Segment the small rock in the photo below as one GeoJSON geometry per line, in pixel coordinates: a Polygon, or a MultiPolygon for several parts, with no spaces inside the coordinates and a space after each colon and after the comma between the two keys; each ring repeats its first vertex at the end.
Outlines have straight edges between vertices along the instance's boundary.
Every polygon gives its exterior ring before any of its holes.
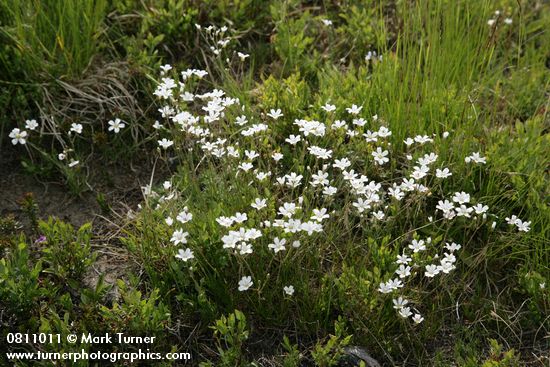
{"type": "Polygon", "coordinates": [[[380,363],[373,358],[367,353],[366,349],[361,347],[355,346],[351,346],[344,348],[345,355],[342,359],[338,365],[342,367],[347,366],[358,366],[361,361],[365,362],[367,367],[381,367],[380,363]]]}

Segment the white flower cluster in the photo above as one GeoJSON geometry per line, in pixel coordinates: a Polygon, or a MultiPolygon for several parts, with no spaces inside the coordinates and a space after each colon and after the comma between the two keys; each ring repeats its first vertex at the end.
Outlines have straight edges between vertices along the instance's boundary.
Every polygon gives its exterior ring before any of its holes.
{"type": "MultiPolygon", "coordinates": [[[[10,132],[9,136],[13,145],[19,144],[22,145],[26,145],[29,137],[29,131],[35,131],[39,134],[43,133],[36,130],[41,125],[34,119],[25,121],[24,131],[20,128],[15,128],[10,132]]],[[[74,158],[68,159],[69,155],[71,155],[74,150],[67,146],[65,139],[61,138],[62,144],[64,147],[63,151],[57,154],[58,161],[68,161],[67,166],[71,168],[79,165],[80,161],[74,158]]],[[[124,122],[118,118],[108,121],[108,131],[112,131],[113,133],[117,134],[126,126],[124,122]]],[[[75,135],[82,135],[84,127],[81,123],[71,123],[70,129],[65,134],[70,138],[75,135]]],[[[53,133],[58,135],[58,130],[53,133]]]]}
{"type": "MultiPolygon", "coordinates": [[[[188,239],[189,233],[181,229],[177,229],[173,231],[170,241],[172,244],[176,246],[180,244],[184,245],[188,243],[188,239]]],[[[176,215],[176,221],[180,226],[185,224],[189,222],[193,219],[193,215],[189,211],[188,207],[184,207],[183,210],[176,215]]],[[[186,262],[194,258],[194,252],[189,248],[180,248],[177,253],[176,258],[186,262]]],[[[165,220],[166,224],[170,226],[174,224],[173,218],[169,216],[165,220]]],[[[171,184],[167,181],[164,185],[165,189],[170,188],[171,184]]],[[[168,197],[169,200],[173,198],[173,197],[168,197]]]]}
{"type": "Polygon", "coordinates": [[[503,23],[506,25],[512,25],[513,21],[513,19],[509,17],[507,17],[503,18],[502,15],[500,10],[496,10],[494,13],[494,17],[488,20],[487,23],[490,27],[492,27],[496,25],[500,19],[504,18],[503,19],[503,23]]]}
{"type": "MultiPolygon", "coordinates": [[[[369,118],[360,115],[364,107],[354,104],[345,108],[352,124],[332,118],[337,107],[328,102],[320,108],[327,117],[325,122],[311,119],[295,119],[293,125],[286,123],[295,130],[286,137],[275,136],[273,127],[281,123],[285,113],[279,109],[271,109],[256,121],[238,99],[227,97],[224,92],[216,89],[208,93],[194,94],[187,88],[191,77],[202,78],[205,73],[197,70],[185,70],[178,81],[163,76],[155,93],[166,105],[159,109],[168,127],[164,129],[175,136],[183,134],[193,140],[205,158],[220,162],[220,168],[231,171],[240,180],[258,188],[258,192],[272,192],[271,197],[258,197],[249,205],[254,215],[247,211],[227,213],[215,219],[225,234],[221,238],[221,246],[236,257],[250,256],[263,246],[275,256],[298,250],[304,241],[308,244],[315,243],[316,235],[324,231],[326,222],[342,216],[354,215],[361,220],[380,222],[394,215],[390,209],[403,201],[423,200],[436,194],[440,199],[434,209],[436,214],[428,217],[430,223],[435,219],[451,224],[460,218],[487,219],[489,207],[473,199],[470,193],[460,191],[445,197],[440,193],[441,181],[453,175],[450,168],[438,164],[440,158],[436,151],[423,151],[423,146],[434,142],[435,135],[418,135],[404,139],[406,160],[400,160],[397,152],[392,154],[391,131],[383,120],[376,115],[369,118]],[[367,166],[375,172],[388,171],[391,165],[400,165],[399,173],[406,172],[390,179],[377,180],[360,172],[367,166]],[[348,137],[355,144],[368,152],[366,159],[364,153],[327,145],[335,137],[348,137]],[[282,164],[285,157],[291,162],[297,156],[302,157],[299,163],[289,166],[282,164]],[[283,146],[269,144],[269,149],[259,141],[282,141],[283,146]],[[192,101],[198,103],[200,108],[187,106],[192,101]],[[335,195],[341,195],[342,199],[335,200],[335,195]],[[293,157],[282,152],[292,152],[293,157]],[[202,114],[190,112],[201,110],[202,114]]],[[[397,257],[395,277],[381,283],[378,290],[383,293],[392,293],[403,289],[406,281],[420,271],[427,279],[450,273],[456,266],[457,252],[462,246],[451,241],[445,243],[442,254],[436,254],[441,242],[434,243],[430,237],[419,239],[416,235],[404,246],[405,250],[397,257]],[[424,252],[436,253],[433,257],[422,256],[424,252]]],[[[410,301],[400,296],[393,301],[400,315],[419,323],[424,319],[418,310],[413,313],[410,301]]],[[[179,228],[173,233],[171,241],[175,244],[186,244],[188,233],[179,228]]],[[[243,276],[238,285],[238,291],[246,291],[254,285],[252,275],[243,276]]],[[[468,163],[486,164],[486,158],[477,151],[464,159],[468,163]]],[[[530,222],[524,222],[514,217],[507,220],[523,231],[528,230],[530,222]]],[[[193,252],[188,248],[175,255],[185,261],[193,258],[193,252]]],[[[173,145],[173,140],[164,139],[158,142],[165,150],[173,145]]],[[[175,219],[184,224],[190,213],[185,210],[175,219]]],[[[296,290],[288,284],[282,291],[290,297],[296,290]]],[[[441,138],[446,139],[450,133],[444,132],[441,138]]]]}

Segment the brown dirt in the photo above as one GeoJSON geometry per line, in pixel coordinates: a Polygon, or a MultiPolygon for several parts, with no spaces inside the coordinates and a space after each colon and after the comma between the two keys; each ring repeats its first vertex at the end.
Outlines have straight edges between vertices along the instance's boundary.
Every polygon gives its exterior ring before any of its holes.
{"type": "MultiPolygon", "coordinates": [[[[79,196],[72,195],[62,182],[50,181],[46,182],[25,172],[19,161],[18,154],[25,154],[20,149],[4,145],[0,150],[0,218],[10,215],[14,217],[25,234],[33,241],[40,234],[33,232],[30,219],[21,207],[20,200],[31,192],[38,209],[38,219],[47,219],[50,215],[78,227],[87,222],[92,222],[94,236],[92,242],[93,249],[98,255],[97,260],[91,268],[84,280],[84,284],[93,288],[102,274],[107,284],[115,284],[117,279],[124,278],[132,263],[130,257],[117,238],[121,227],[127,220],[128,212],[136,209],[142,198],[141,188],[150,182],[152,162],[141,161],[139,166],[127,165],[123,167],[114,165],[108,166],[97,160],[90,169],[91,172],[101,172],[90,179],[94,191],[86,191],[79,196]],[[99,205],[97,198],[99,193],[103,195],[109,209],[107,211],[99,205]]],[[[116,297],[116,288],[113,286],[112,297],[116,297]]],[[[166,177],[165,172],[156,177],[166,177]]]]}
{"type": "MultiPolygon", "coordinates": [[[[39,209],[38,213],[40,218],[45,218],[53,216],[77,226],[90,222],[101,227],[120,216],[124,212],[136,208],[138,203],[142,200],[141,187],[149,183],[152,165],[150,161],[143,161],[136,165],[117,166],[113,164],[107,165],[103,162],[95,161],[89,172],[100,172],[90,178],[90,184],[94,190],[85,192],[78,196],[72,195],[61,181],[44,181],[25,172],[19,161],[18,154],[26,154],[18,149],[4,145],[0,150],[0,216],[11,214],[24,225],[28,222],[19,204],[20,199],[31,192],[39,209]],[[107,204],[111,208],[110,212],[103,212],[97,200],[99,194],[103,195],[107,204]]],[[[166,175],[165,172],[157,177],[166,175]]]]}

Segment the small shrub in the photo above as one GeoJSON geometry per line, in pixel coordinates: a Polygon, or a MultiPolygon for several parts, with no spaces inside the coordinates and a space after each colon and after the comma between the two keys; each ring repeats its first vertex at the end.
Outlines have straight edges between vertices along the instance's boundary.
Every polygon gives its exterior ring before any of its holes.
{"type": "Polygon", "coordinates": [[[154,336],[158,337],[159,341],[168,336],[163,333],[170,321],[171,314],[169,310],[160,299],[158,290],[153,290],[147,295],[143,295],[140,291],[131,288],[119,279],[117,286],[121,296],[121,300],[113,303],[112,307],[100,306],[100,313],[105,330],[112,332],[125,332],[132,335],[141,336],[154,336]]]}
{"type": "Polygon", "coordinates": [[[219,355],[219,366],[245,366],[243,345],[249,337],[249,332],[247,329],[246,319],[243,313],[238,310],[236,310],[227,316],[223,316],[215,322],[215,324],[211,327],[214,331],[214,337],[216,341],[219,355]]]}
{"type": "Polygon", "coordinates": [[[45,289],[40,286],[40,274],[42,270],[42,262],[38,261],[33,265],[31,262],[31,254],[28,246],[22,238],[12,251],[0,260],[0,302],[12,312],[23,319],[27,318],[36,311],[36,307],[42,297],[55,293],[55,289],[45,289]]]}
{"type": "Polygon", "coordinates": [[[61,282],[77,282],[81,280],[87,270],[95,261],[96,255],[92,252],[91,247],[92,228],[90,223],[85,224],[76,231],[71,224],[50,217],[47,221],[39,221],[39,227],[40,233],[45,237],[46,245],[42,251],[44,255],[43,258],[46,266],[44,271],[51,274],[61,282]]]}
{"type": "Polygon", "coordinates": [[[519,357],[513,349],[507,351],[503,351],[503,347],[498,341],[494,339],[490,339],[490,356],[483,362],[482,367],[519,367],[520,365],[519,357]]]}
{"type": "Polygon", "coordinates": [[[329,367],[337,365],[344,353],[344,349],[350,342],[352,337],[351,335],[345,336],[341,325],[341,320],[338,320],[335,324],[335,335],[330,335],[326,343],[318,342],[311,353],[313,360],[318,367],[329,367]]]}

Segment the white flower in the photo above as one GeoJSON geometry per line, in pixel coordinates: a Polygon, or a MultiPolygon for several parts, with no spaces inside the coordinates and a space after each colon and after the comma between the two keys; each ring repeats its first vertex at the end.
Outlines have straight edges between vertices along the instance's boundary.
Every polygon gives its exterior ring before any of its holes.
{"type": "Polygon", "coordinates": [[[261,237],[262,235],[261,231],[257,229],[253,228],[246,230],[245,237],[245,239],[249,240],[253,240],[261,237]]]}
{"type": "Polygon", "coordinates": [[[332,123],[331,128],[334,130],[338,129],[343,128],[345,127],[347,130],[346,122],[342,120],[337,120],[332,123]]]}
{"type": "Polygon", "coordinates": [[[473,154],[465,158],[465,162],[468,163],[472,162],[480,164],[486,164],[486,159],[485,157],[481,157],[479,152],[474,152],[476,153],[471,153],[473,154]]]}
{"type": "Polygon", "coordinates": [[[298,240],[296,240],[292,242],[292,247],[295,248],[299,248],[301,245],[300,241],[298,240]]]}
{"type": "Polygon", "coordinates": [[[349,108],[346,108],[346,111],[351,114],[354,115],[355,115],[359,114],[362,108],[362,106],[358,106],[354,104],[349,108]]]}
{"type": "Polygon", "coordinates": [[[291,218],[295,213],[298,208],[297,207],[294,203],[284,203],[283,206],[279,207],[278,212],[281,215],[288,218],[291,218]]]}
{"type": "Polygon", "coordinates": [[[245,242],[241,242],[237,247],[238,250],[240,255],[245,255],[254,253],[253,252],[253,250],[252,245],[249,244],[245,242]]]}
{"type": "Polygon", "coordinates": [[[276,120],[281,117],[283,116],[281,109],[274,110],[276,109],[271,109],[269,113],[267,113],[267,117],[268,116],[276,120]]]}
{"type": "Polygon", "coordinates": [[[417,186],[415,183],[414,179],[408,179],[404,178],[403,181],[400,186],[403,191],[413,191],[416,187],[417,186]]]}
{"type": "Polygon", "coordinates": [[[508,224],[515,225],[518,219],[520,219],[515,215],[510,216],[512,217],[506,217],[505,220],[506,220],[508,224]]]}
{"type": "Polygon", "coordinates": [[[441,261],[442,263],[444,262],[451,263],[455,263],[456,261],[456,257],[451,253],[445,253],[445,255],[441,261]]]}
{"type": "Polygon", "coordinates": [[[165,220],[165,222],[168,226],[172,226],[172,225],[174,221],[171,217],[167,217],[165,220]]]}
{"type": "Polygon", "coordinates": [[[79,161],[77,160],[71,159],[70,163],[67,165],[72,168],[73,167],[79,164],[79,161]]]}
{"type": "Polygon", "coordinates": [[[407,265],[412,259],[409,257],[404,253],[401,255],[397,255],[397,259],[396,263],[399,264],[403,264],[407,265]]]}
{"type": "Polygon", "coordinates": [[[321,223],[310,221],[301,224],[301,230],[305,232],[310,236],[315,232],[321,232],[323,228],[321,223]]]}
{"type": "Polygon", "coordinates": [[[160,65],[161,73],[163,74],[168,71],[172,70],[172,66],[170,64],[160,65]]]}
{"type": "Polygon", "coordinates": [[[173,141],[169,140],[165,138],[161,139],[163,140],[158,140],[158,144],[164,149],[166,149],[173,145],[173,141]]]}
{"type": "Polygon", "coordinates": [[[245,125],[248,121],[246,116],[242,115],[238,117],[237,116],[235,123],[240,126],[241,126],[245,125]]]}
{"type": "Polygon", "coordinates": [[[413,145],[412,144],[416,141],[414,140],[413,139],[409,137],[410,138],[405,139],[404,142],[407,146],[413,145]]]}
{"type": "Polygon", "coordinates": [[[323,19],[321,20],[325,26],[331,26],[333,24],[331,20],[327,19],[323,19]]]}
{"type": "Polygon", "coordinates": [[[439,269],[436,265],[432,265],[430,264],[425,267],[426,270],[424,274],[427,277],[433,277],[438,274],[440,270],[439,269]]]}
{"type": "Polygon", "coordinates": [[[388,137],[392,135],[392,133],[389,129],[384,126],[381,126],[378,131],[378,132],[375,133],[377,136],[383,138],[388,137]]]}
{"type": "Polygon", "coordinates": [[[272,244],[271,242],[268,246],[270,248],[276,253],[286,250],[285,246],[284,245],[286,244],[286,240],[284,239],[280,239],[277,237],[275,237],[272,244]]]}
{"type": "Polygon", "coordinates": [[[328,179],[328,173],[320,170],[316,173],[318,174],[313,174],[312,177],[311,185],[314,187],[320,186],[318,185],[324,186],[328,185],[330,182],[328,179]]]}
{"type": "Polygon", "coordinates": [[[453,201],[458,203],[461,204],[469,203],[470,201],[470,196],[468,193],[462,192],[455,192],[455,193],[452,199],[453,201]]]}
{"type": "Polygon", "coordinates": [[[453,210],[454,208],[454,204],[447,200],[444,201],[440,200],[437,205],[436,207],[437,209],[442,211],[445,213],[453,210]]]}
{"type": "Polygon", "coordinates": [[[180,249],[179,248],[178,253],[175,257],[182,260],[182,261],[186,262],[189,260],[194,258],[194,255],[192,250],[188,248],[184,249],[186,250],[180,249]]]}
{"type": "Polygon", "coordinates": [[[238,168],[244,171],[245,172],[247,172],[253,168],[253,164],[249,162],[241,162],[243,163],[239,164],[237,168],[238,168]]]}
{"type": "Polygon", "coordinates": [[[506,25],[511,25],[513,22],[514,21],[510,18],[506,18],[505,17],[504,22],[506,25]]]}
{"type": "Polygon", "coordinates": [[[487,21],[487,23],[489,26],[493,26],[495,24],[496,20],[495,19],[491,19],[487,21]]]}
{"type": "Polygon", "coordinates": [[[436,177],[439,178],[446,178],[452,175],[448,168],[444,168],[443,170],[439,169],[436,169],[436,177]]]}
{"type": "Polygon", "coordinates": [[[187,212],[187,210],[184,210],[177,215],[176,220],[183,224],[184,224],[192,220],[193,216],[192,213],[187,212]]]}
{"type": "Polygon", "coordinates": [[[394,290],[393,289],[390,284],[382,282],[381,282],[379,286],[378,291],[385,294],[390,293],[394,290]]]}
{"type": "Polygon", "coordinates": [[[397,270],[396,269],[396,273],[400,278],[404,278],[411,275],[411,268],[412,267],[401,264],[397,270]]]}
{"type": "MultiPolygon", "coordinates": [[[[168,106],[164,106],[164,107],[158,109],[158,112],[160,112],[163,118],[166,118],[171,116],[174,115],[175,111],[172,107],[168,106]]],[[[177,122],[178,122],[177,119],[181,114],[178,114],[177,116],[172,119],[177,122]]]]}
{"type": "Polygon", "coordinates": [[[216,222],[220,225],[224,227],[228,227],[232,226],[234,222],[233,218],[221,216],[221,217],[216,218],[216,222]]]}
{"type": "Polygon", "coordinates": [[[489,209],[487,205],[483,205],[479,203],[478,204],[472,207],[475,211],[476,214],[482,214],[488,211],[488,209],[489,209]]]}
{"type": "Polygon", "coordinates": [[[405,193],[401,191],[401,188],[395,184],[394,183],[394,187],[388,189],[388,194],[394,198],[398,200],[401,200],[405,195],[405,193]]]}
{"type": "Polygon", "coordinates": [[[268,206],[267,205],[266,203],[267,201],[266,199],[256,198],[254,202],[254,203],[251,204],[251,207],[255,209],[260,210],[268,206]]]}
{"type": "Polygon", "coordinates": [[[209,73],[204,70],[193,70],[193,73],[200,79],[201,79],[209,73]]]}
{"type": "Polygon", "coordinates": [[[323,220],[328,218],[330,217],[328,213],[327,215],[327,210],[326,208],[322,208],[320,209],[313,209],[313,213],[314,213],[311,218],[312,219],[318,222],[322,222],[323,220]]]}
{"type": "Polygon", "coordinates": [[[332,186],[326,186],[323,190],[323,195],[328,196],[332,196],[337,193],[337,188],[332,186]]]}
{"type": "Polygon", "coordinates": [[[283,158],[283,154],[277,152],[272,154],[272,158],[277,162],[283,158]]]}
{"type": "Polygon", "coordinates": [[[422,166],[415,166],[413,171],[411,175],[411,177],[415,179],[415,180],[419,180],[426,176],[429,171],[429,167],[424,165],[420,165],[422,166]]]}
{"type": "Polygon", "coordinates": [[[335,159],[333,166],[333,167],[338,168],[342,170],[344,170],[350,166],[351,166],[351,164],[350,160],[346,158],[341,158],[343,159],[335,159]]]}
{"type": "Polygon", "coordinates": [[[402,318],[407,318],[412,315],[412,313],[410,309],[410,307],[402,307],[399,311],[400,316],[404,317],[402,318]]]}
{"type": "Polygon", "coordinates": [[[253,282],[251,276],[243,276],[239,282],[238,284],[239,284],[238,290],[241,291],[245,291],[249,289],[253,284],[253,282]]]}
{"type": "Polygon", "coordinates": [[[387,284],[394,290],[396,290],[403,287],[403,284],[401,280],[397,278],[394,279],[390,280],[389,280],[387,284]]]}
{"type": "Polygon", "coordinates": [[[312,147],[308,147],[308,150],[311,154],[320,159],[329,159],[332,155],[332,150],[328,150],[317,146],[310,146],[312,147]]]}
{"type": "Polygon", "coordinates": [[[326,128],[324,124],[318,121],[314,120],[310,121],[302,119],[300,120],[296,119],[294,124],[299,126],[299,131],[303,133],[307,138],[310,134],[316,136],[320,137],[325,135],[326,128]]]}
{"type": "Polygon", "coordinates": [[[26,120],[25,123],[25,128],[31,130],[35,130],[38,126],[38,122],[37,124],[36,120],[32,119],[33,120],[26,120]]]}
{"type": "Polygon", "coordinates": [[[412,319],[413,319],[413,320],[416,324],[420,324],[424,319],[420,314],[415,314],[412,319]]]}
{"type": "Polygon", "coordinates": [[[187,236],[190,234],[187,232],[183,232],[183,230],[178,230],[174,231],[170,240],[174,245],[182,244],[186,244],[187,242],[187,236]]]}
{"type": "Polygon", "coordinates": [[[433,152],[429,154],[426,154],[422,157],[417,160],[418,165],[423,166],[428,166],[435,162],[439,156],[434,153],[433,152]]]}
{"type": "Polygon", "coordinates": [[[453,252],[460,249],[461,247],[461,245],[453,242],[453,243],[450,244],[446,243],[445,248],[450,251],[453,252]]]}
{"type": "Polygon", "coordinates": [[[359,127],[363,127],[366,123],[367,121],[363,118],[352,119],[352,124],[353,124],[359,127]]]}
{"type": "Polygon", "coordinates": [[[23,145],[26,144],[26,139],[27,135],[28,135],[26,131],[21,131],[19,128],[15,128],[10,132],[9,136],[12,140],[12,145],[17,145],[18,143],[23,145]]]}
{"type": "Polygon", "coordinates": [[[111,120],[108,122],[109,126],[108,131],[112,131],[115,133],[119,133],[121,129],[125,127],[125,124],[118,118],[117,117],[114,121],[112,120],[111,120]]]}
{"type": "Polygon", "coordinates": [[[335,111],[336,110],[336,106],[328,103],[325,104],[325,105],[321,107],[324,111],[329,112],[335,111]]]}
{"type": "Polygon", "coordinates": [[[455,207],[456,215],[460,217],[462,216],[464,217],[471,218],[470,213],[473,212],[474,209],[470,207],[466,207],[465,205],[460,205],[459,207],[455,207]]]}
{"type": "Polygon", "coordinates": [[[245,222],[248,218],[246,213],[242,213],[238,212],[233,216],[231,217],[232,221],[240,224],[241,223],[245,222]]]}
{"type": "Polygon", "coordinates": [[[72,122],[70,131],[74,132],[78,134],[81,134],[83,129],[83,125],[78,123],[73,123],[72,122]]]}
{"type": "Polygon", "coordinates": [[[378,141],[378,132],[373,132],[369,130],[367,130],[367,132],[363,134],[367,142],[374,142],[378,141]]]}
{"type": "Polygon", "coordinates": [[[433,139],[426,135],[422,136],[420,135],[418,135],[414,137],[414,141],[422,145],[429,142],[433,142],[433,139]]]}
{"type": "Polygon", "coordinates": [[[425,250],[426,248],[424,240],[419,240],[413,239],[411,244],[408,247],[413,250],[414,253],[425,250]]]}
{"type": "Polygon", "coordinates": [[[442,260],[441,263],[441,265],[437,267],[439,271],[444,273],[447,274],[452,270],[456,268],[455,267],[453,263],[449,261],[442,260]]]}
{"type": "Polygon", "coordinates": [[[359,213],[363,213],[363,212],[371,207],[369,202],[364,200],[362,197],[358,197],[360,198],[357,198],[357,201],[352,203],[353,206],[356,207],[359,213]]]}
{"type": "Polygon", "coordinates": [[[393,304],[394,304],[393,308],[399,310],[408,304],[409,301],[400,296],[396,299],[393,299],[393,304]]]}
{"type": "Polygon", "coordinates": [[[524,222],[520,219],[517,219],[515,223],[519,231],[527,232],[530,231],[530,227],[531,221],[528,221],[524,222]]]}
{"type": "Polygon", "coordinates": [[[295,290],[293,286],[291,285],[287,286],[284,286],[283,291],[284,289],[284,293],[290,296],[292,296],[294,294],[295,290]]]}
{"type": "Polygon", "coordinates": [[[379,165],[383,165],[384,163],[389,162],[389,158],[387,158],[387,155],[390,153],[386,150],[382,151],[383,150],[379,147],[377,147],[377,150],[371,153],[374,158],[375,162],[379,165]]]}
{"type": "Polygon", "coordinates": [[[271,172],[259,172],[255,171],[256,173],[256,178],[261,181],[262,181],[271,176],[271,172]]]}
{"type": "Polygon", "coordinates": [[[298,175],[294,172],[290,172],[292,173],[285,175],[285,178],[287,182],[287,185],[292,188],[295,188],[299,186],[303,177],[302,175],[298,175]]]}
{"type": "Polygon", "coordinates": [[[251,55],[239,52],[237,52],[237,54],[241,61],[244,62],[246,58],[247,58],[251,55]]]}
{"type": "Polygon", "coordinates": [[[66,156],[66,154],[64,153],[59,153],[58,155],[58,159],[61,161],[65,160],[66,156]]]}
{"type": "Polygon", "coordinates": [[[252,161],[253,160],[258,157],[259,157],[259,153],[253,150],[245,150],[245,155],[248,159],[252,161]]]}
{"type": "Polygon", "coordinates": [[[385,213],[384,212],[379,210],[380,211],[372,212],[372,215],[378,220],[383,220],[385,216],[385,213]]]}
{"type": "Polygon", "coordinates": [[[290,135],[289,138],[285,139],[285,141],[292,145],[296,145],[301,139],[301,137],[300,136],[290,135]]]}

